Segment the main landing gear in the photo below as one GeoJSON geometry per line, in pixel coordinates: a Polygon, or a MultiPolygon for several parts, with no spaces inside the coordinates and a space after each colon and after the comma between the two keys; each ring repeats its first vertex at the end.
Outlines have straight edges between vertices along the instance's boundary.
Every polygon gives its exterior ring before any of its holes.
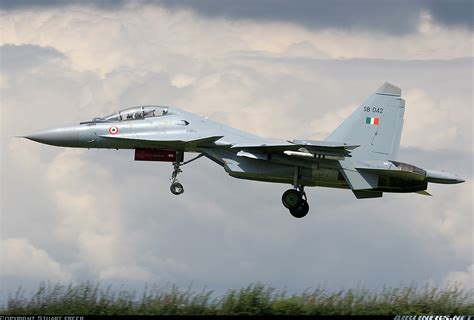
{"type": "Polygon", "coordinates": [[[299,172],[299,168],[295,166],[294,183],[293,182],[294,188],[288,190],[283,193],[282,198],[282,202],[284,206],[288,209],[293,217],[298,218],[302,218],[307,215],[309,211],[309,207],[306,195],[304,191],[304,185],[298,184],[299,172]]]}
{"type": "Polygon", "coordinates": [[[283,205],[288,209],[293,217],[298,218],[302,218],[308,214],[309,210],[309,206],[303,186],[298,186],[297,188],[288,190],[283,193],[282,200],[283,205]]]}
{"type": "Polygon", "coordinates": [[[178,154],[177,157],[177,161],[173,163],[173,167],[174,169],[172,173],[171,180],[172,182],[170,187],[170,191],[175,195],[179,195],[183,193],[184,189],[183,185],[179,182],[177,178],[178,174],[182,172],[183,171],[179,168],[182,166],[200,158],[205,155],[204,154],[200,154],[190,160],[180,163],[179,159],[183,157],[178,154]]]}

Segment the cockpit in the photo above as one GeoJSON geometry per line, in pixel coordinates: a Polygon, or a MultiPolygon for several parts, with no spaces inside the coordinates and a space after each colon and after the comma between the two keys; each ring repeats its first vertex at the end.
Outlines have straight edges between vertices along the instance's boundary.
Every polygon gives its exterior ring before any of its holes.
{"type": "MultiPolygon", "coordinates": [[[[119,122],[124,121],[139,120],[147,118],[155,117],[164,116],[168,114],[168,107],[158,106],[137,106],[135,107],[127,108],[112,114],[102,117],[97,117],[91,120],[92,123],[103,122],[119,122]]],[[[91,123],[89,122],[83,122],[86,123],[91,123]]]]}

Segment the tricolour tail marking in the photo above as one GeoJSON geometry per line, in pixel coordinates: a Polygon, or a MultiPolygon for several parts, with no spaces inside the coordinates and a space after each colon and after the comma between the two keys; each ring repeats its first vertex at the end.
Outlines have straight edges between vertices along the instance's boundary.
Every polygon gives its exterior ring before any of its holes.
{"type": "Polygon", "coordinates": [[[335,130],[325,139],[328,141],[350,143],[361,146],[351,152],[354,159],[362,159],[396,160],[398,155],[403,124],[403,119],[405,107],[405,102],[401,97],[401,89],[389,83],[385,83],[359,107],[335,130]]]}

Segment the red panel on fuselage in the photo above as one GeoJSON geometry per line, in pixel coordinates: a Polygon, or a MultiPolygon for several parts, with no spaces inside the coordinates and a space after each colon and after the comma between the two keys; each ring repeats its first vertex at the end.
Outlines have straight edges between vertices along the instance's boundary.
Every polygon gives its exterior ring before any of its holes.
{"type": "Polygon", "coordinates": [[[177,153],[175,150],[155,149],[151,149],[137,148],[139,149],[135,149],[135,160],[138,161],[157,161],[172,162],[176,162],[177,158],[177,153]]]}

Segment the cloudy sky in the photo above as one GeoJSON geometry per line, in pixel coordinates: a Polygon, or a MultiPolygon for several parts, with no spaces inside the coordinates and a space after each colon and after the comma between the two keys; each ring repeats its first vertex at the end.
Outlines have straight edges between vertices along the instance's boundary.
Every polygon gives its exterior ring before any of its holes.
{"type": "Polygon", "coordinates": [[[2,1],[0,14],[1,170],[1,251],[0,294],[2,298],[20,285],[28,289],[45,280],[65,282],[88,280],[140,288],[145,282],[226,290],[258,281],[296,291],[320,285],[335,289],[363,286],[374,288],[429,282],[438,285],[455,282],[472,288],[474,272],[472,160],[473,156],[473,5],[471,1],[330,1],[186,1],[22,1],[2,1]],[[265,137],[322,139],[385,80],[400,86],[407,105],[400,160],[426,168],[451,170],[467,180],[462,185],[430,185],[432,196],[385,194],[382,199],[356,200],[350,191],[315,188],[307,190],[312,211],[305,219],[293,219],[281,205],[281,194],[289,186],[237,180],[227,176],[223,169],[204,159],[185,167],[180,179],[187,191],[177,198],[169,193],[170,164],[134,162],[132,151],[78,150],[51,147],[11,137],[62,124],[76,123],[129,106],[144,104],[174,105],[265,137]]]}

